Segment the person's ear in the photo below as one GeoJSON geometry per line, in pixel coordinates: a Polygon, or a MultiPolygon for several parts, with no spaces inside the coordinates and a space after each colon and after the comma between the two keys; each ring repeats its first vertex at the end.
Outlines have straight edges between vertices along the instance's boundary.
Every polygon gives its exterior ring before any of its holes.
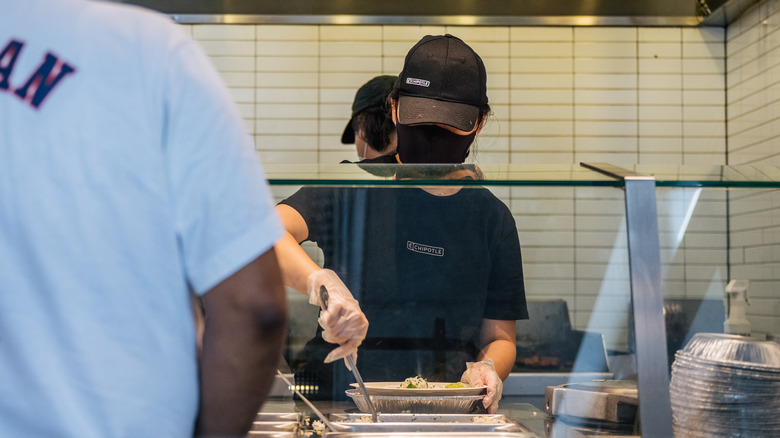
{"type": "Polygon", "coordinates": [[[398,105],[398,101],[394,99],[390,99],[391,107],[391,114],[394,125],[397,125],[398,123],[397,111],[398,105]]]}

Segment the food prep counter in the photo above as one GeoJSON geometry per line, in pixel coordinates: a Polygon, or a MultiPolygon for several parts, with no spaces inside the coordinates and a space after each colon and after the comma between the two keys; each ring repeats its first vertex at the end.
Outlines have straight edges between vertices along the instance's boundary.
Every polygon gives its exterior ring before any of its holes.
{"type": "Polygon", "coordinates": [[[406,437],[423,438],[444,437],[537,438],[545,437],[545,420],[549,421],[547,414],[530,404],[510,398],[501,399],[499,410],[495,415],[479,414],[380,414],[378,423],[364,422],[367,416],[369,420],[371,415],[359,412],[354,403],[342,401],[314,401],[315,406],[340,430],[336,432],[327,431],[321,433],[310,425],[318,418],[304,403],[287,398],[274,397],[266,402],[256,418],[253,428],[248,437],[262,438],[320,436],[333,438],[386,437],[406,437]]]}
{"type": "MultiPolygon", "coordinates": [[[[623,169],[603,163],[584,163],[580,166],[480,165],[484,180],[474,181],[425,179],[401,180],[373,176],[358,166],[357,170],[345,165],[275,166],[266,170],[274,193],[280,200],[302,187],[406,188],[445,185],[488,188],[513,211],[523,245],[529,298],[562,301],[570,307],[557,309],[572,317],[569,325],[543,308],[533,309],[538,319],[556,322],[552,330],[535,320],[518,329],[518,358],[529,358],[506,382],[500,411],[540,437],[577,436],[580,430],[545,414],[543,388],[572,382],[571,377],[636,380],[638,393],[637,416],[651,420],[641,422],[642,436],[666,438],[674,434],[669,382],[675,351],[683,347],[693,334],[722,331],[724,308],[719,299],[725,285],[723,274],[744,276],[755,283],[755,291],[774,300],[776,279],[773,275],[774,258],[758,271],[743,255],[748,255],[773,227],[770,205],[776,205],[780,190],[780,172],[776,166],[668,166],[634,165],[623,169]],[[577,348],[550,347],[546,334],[555,339],[578,339],[577,348]],[[563,353],[576,352],[575,360],[563,353]],[[527,412],[536,412],[536,416],[522,417],[527,412]],[[558,366],[550,373],[555,358],[558,366]],[[704,305],[711,301],[719,306],[704,305]]],[[[294,367],[316,324],[316,317],[303,314],[310,306],[301,298],[302,308],[290,312],[301,317],[293,320],[285,361],[294,367]]],[[[355,408],[351,402],[329,406],[328,413],[355,408]]],[[[763,336],[772,330],[766,326],[753,335],[763,336]]],[[[618,436],[622,431],[604,432],[600,435],[618,436]]],[[[504,431],[487,432],[496,437],[504,431]]],[[[271,404],[265,412],[276,412],[271,404]]]]}

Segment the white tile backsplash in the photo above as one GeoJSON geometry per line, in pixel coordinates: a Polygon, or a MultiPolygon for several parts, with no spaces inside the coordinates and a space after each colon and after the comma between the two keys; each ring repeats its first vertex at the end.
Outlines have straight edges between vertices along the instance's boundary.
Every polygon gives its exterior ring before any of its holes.
{"type": "Polygon", "coordinates": [[[276,40],[271,41],[259,40],[253,45],[253,54],[260,56],[298,57],[319,56],[319,45],[317,41],[298,41],[276,40]]]}
{"type": "Polygon", "coordinates": [[[606,58],[637,58],[637,45],[634,41],[628,42],[579,42],[575,41],[573,45],[573,52],[575,57],[606,58]]]}
{"type": "Polygon", "coordinates": [[[576,73],[574,76],[574,82],[573,86],[576,88],[594,88],[606,90],[615,89],[635,89],[637,86],[637,75],[624,73],[610,74],[588,74],[576,73]]]}
{"type": "MultiPolygon", "coordinates": [[[[726,45],[728,64],[728,110],[729,136],[727,145],[730,164],[780,165],[780,125],[773,122],[780,113],[780,99],[770,91],[780,85],[780,76],[776,67],[780,61],[775,38],[780,6],[780,0],[761,1],[761,7],[754,8],[730,26],[726,45]]],[[[751,191],[744,193],[735,193],[729,206],[729,226],[731,230],[729,254],[732,278],[745,278],[751,281],[751,302],[746,311],[753,333],[780,333],[780,312],[776,312],[780,304],[778,275],[780,263],[780,254],[777,250],[777,235],[780,199],[776,191],[751,191]]]]}
{"type": "Polygon", "coordinates": [[[257,41],[315,41],[319,38],[320,26],[312,25],[258,25],[254,26],[256,32],[257,41]]]}
{"type": "Polygon", "coordinates": [[[242,41],[240,40],[254,41],[256,37],[255,26],[245,25],[232,25],[224,24],[214,25],[207,24],[192,26],[192,32],[193,38],[200,41],[215,40],[242,41]]]}
{"type": "Polygon", "coordinates": [[[673,42],[664,43],[656,42],[646,42],[638,44],[638,58],[680,58],[682,54],[682,48],[678,41],[673,42]]]}
{"type": "Polygon", "coordinates": [[[618,27],[574,27],[574,41],[615,43],[616,42],[635,42],[637,39],[637,28],[629,27],[624,28],[618,27]]]}
{"type": "Polygon", "coordinates": [[[198,40],[205,53],[210,56],[254,56],[256,45],[254,41],[238,40],[198,40]]]}
{"type": "MultiPolygon", "coordinates": [[[[489,75],[489,94],[495,114],[479,140],[476,155],[478,163],[570,164],[582,161],[603,161],[628,167],[634,164],[717,164],[730,163],[777,164],[780,156],[780,15],[780,0],[764,0],[756,11],[736,21],[727,31],[719,28],[375,26],[281,25],[185,25],[213,60],[228,85],[254,137],[259,156],[266,163],[310,164],[356,158],[351,146],[340,145],[339,140],[356,88],[377,74],[398,74],[407,50],[423,35],[450,32],[464,39],[482,55],[489,75]]],[[[627,308],[625,266],[610,262],[615,247],[624,262],[625,243],[622,193],[615,191],[615,200],[575,202],[571,194],[551,201],[518,188],[505,198],[517,218],[526,266],[528,296],[545,298],[548,290],[570,299],[570,308],[580,328],[594,327],[599,316],[611,315],[604,332],[614,346],[625,342],[624,324],[619,323],[627,308]],[[619,304],[597,303],[596,293],[603,289],[618,291],[619,304]]],[[[720,298],[729,261],[733,277],[753,278],[764,297],[759,310],[747,310],[756,327],[780,329],[780,318],[764,309],[779,307],[777,278],[780,234],[749,227],[780,227],[765,224],[767,199],[752,205],[746,200],[732,201],[732,217],[725,223],[722,200],[700,201],[682,242],[675,242],[675,230],[663,231],[665,288],[668,296],[720,298]],[[729,248],[726,227],[733,227],[729,248]]],[[[577,199],[588,199],[586,190],[578,190],[577,199]]],[[[780,200],[772,198],[770,206],[780,206],[780,200]]],[[[605,190],[593,190],[596,197],[604,195],[605,190]]],[[[540,187],[529,191],[544,194],[540,187]]]]}
{"type": "Polygon", "coordinates": [[[548,41],[569,42],[573,41],[573,28],[565,27],[510,27],[510,41],[548,41]]]}
{"type": "Polygon", "coordinates": [[[362,41],[372,41],[381,42],[383,39],[383,26],[376,26],[366,25],[358,26],[347,25],[343,26],[319,26],[319,39],[322,41],[335,41],[339,42],[362,41]]]}

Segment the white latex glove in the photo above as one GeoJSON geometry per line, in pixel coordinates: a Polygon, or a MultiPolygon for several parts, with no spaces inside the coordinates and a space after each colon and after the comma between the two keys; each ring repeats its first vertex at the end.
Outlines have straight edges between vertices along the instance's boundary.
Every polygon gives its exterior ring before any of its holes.
{"type": "Polygon", "coordinates": [[[462,382],[475,386],[487,386],[487,391],[486,395],[483,399],[483,404],[490,415],[496,413],[498,407],[498,403],[502,396],[503,384],[495,369],[494,363],[491,358],[477,362],[467,362],[467,369],[463,374],[461,378],[462,382]]]}
{"type": "Polygon", "coordinates": [[[307,291],[309,295],[309,303],[322,307],[320,299],[320,286],[325,286],[328,292],[328,308],[321,311],[318,321],[323,330],[323,339],[329,343],[341,344],[327,355],[324,362],[328,363],[352,355],[356,358],[357,348],[365,338],[368,327],[368,322],[359,305],[348,289],[334,271],[327,269],[321,269],[310,274],[307,280],[307,291]]]}

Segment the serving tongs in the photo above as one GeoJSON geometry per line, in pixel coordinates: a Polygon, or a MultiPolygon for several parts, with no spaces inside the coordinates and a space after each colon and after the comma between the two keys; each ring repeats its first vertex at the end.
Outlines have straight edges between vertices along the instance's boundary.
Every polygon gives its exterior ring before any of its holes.
{"type": "Polygon", "coordinates": [[[339,431],[328,419],[322,412],[318,409],[304,396],[300,393],[297,389],[284,375],[281,371],[277,369],[277,373],[288,386],[290,390],[296,393],[313,411],[325,425],[329,429],[333,432],[337,432],[339,431]]]}
{"type": "MultiPolygon", "coordinates": [[[[374,423],[378,422],[377,417],[377,412],[371,400],[363,380],[357,368],[353,355],[349,354],[345,359],[357,382],[367,404],[371,412],[372,418],[372,422],[374,423]]],[[[327,289],[323,284],[319,290],[321,305],[324,310],[327,310],[329,297],[327,289]]]]}

